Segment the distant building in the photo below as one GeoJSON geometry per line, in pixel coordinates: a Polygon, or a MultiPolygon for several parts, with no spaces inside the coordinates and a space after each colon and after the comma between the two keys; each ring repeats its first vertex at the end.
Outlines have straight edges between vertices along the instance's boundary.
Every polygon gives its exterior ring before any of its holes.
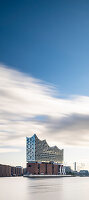
{"type": "Polygon", "coordinates": [[[16,167],[11,167],[11,176],[16,176],[16,167]]]}
{"type": "Polygon", "coordinates": [[[82,176],[89,176],[89,174],[88,170],[80,170],[79,175],[82,176]]]}
{"type": "Polygon", "coordinates": [[[70,166],[64,166],[65,170],[66,175],[67,174],[71,174],[72,171],[70,166]]]}
{"type": "Polygon", "coordinates": [[[74,171],[77,171],[76,161],[75,163],[74,161],[74,171]]]}
{"type": "Polygon", "coordinates": [[[27,174],[27,168],[23,168],[23,175],[27,174]]]}
{"type": "Polygon", "coordinates": [[[23,172],[23,168],[20,166],[16,166],[16,176],[22,176],[23,172]]]}
{"type": "Polygon", "coordinates": [[[32,137],[26,137],[26,157],[27,163],[35,161],[33,162],[48,162],[52,161],[56,163],[63,163],[63,148],[61,151],[57,146],[51,147],[47,144],[46,140],[42,140],[42,141],[39,139],[38,138],[35,133],[32,137]]]}
{"type": "Polygon", "coordinates": [[[4,165],[0,164],[0,177],[7,177],[11,176],[11,166],[7,165],[4,165]]]}
{"type": "Polygon", "coordinates": [[[13,167],[8,165],[4,165],[0,164],[0,177],[5,177],[18,176],[22,176],[23,174],[23,168],[21,166],[13,167]]]}

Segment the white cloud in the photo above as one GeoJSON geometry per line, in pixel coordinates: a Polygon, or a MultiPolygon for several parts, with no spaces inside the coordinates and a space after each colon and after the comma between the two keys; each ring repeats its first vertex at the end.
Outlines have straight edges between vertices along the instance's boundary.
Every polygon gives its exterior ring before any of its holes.
{"type": "Polygon", "coordinates": [[[4,153],[15,152],[19,152],[21,150],[17,149],[7,148],[0,148],[0,153],[4,153]]]}
{"type": "Polygon", "coordinates": [[[3,65],[0,65],[0,146],[2,147],[6,145],[11,146],[9,145],[18,146],[25,146],[25,136],[31,136],[34,132],[38,134],[42,139],[46,138],[49,142],[53,144],[57,143],[59,145],[89,145],[89,132],[88,134],[89,126],[89,97],[85,96],[80,96],[70,97],[66,99],[60,98],[56,98],[56,94],[57,92],[54,87],[43,82],[28,75],[9,68],[3,65]]]}

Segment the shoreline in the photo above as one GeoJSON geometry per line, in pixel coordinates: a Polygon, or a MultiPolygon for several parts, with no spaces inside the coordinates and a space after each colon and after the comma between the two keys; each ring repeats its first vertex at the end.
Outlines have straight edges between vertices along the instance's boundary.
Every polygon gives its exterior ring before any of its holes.
{"type": "Polygon", "coordinates": [[[71,175],[25,175],[22,177],[33,178],[57,178],[70,177],[75,177],[71,175]]]}

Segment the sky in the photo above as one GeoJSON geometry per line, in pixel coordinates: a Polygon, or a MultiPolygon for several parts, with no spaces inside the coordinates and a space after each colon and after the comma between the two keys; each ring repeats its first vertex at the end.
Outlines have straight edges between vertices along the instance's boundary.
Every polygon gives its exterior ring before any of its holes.
{"type": "Polygon", "coordinates": [[[64,148],[64,162],[72,166],[76,160],[79,166],[86,167],[89,169],[89,0],[78,0],[73,1],[67,0],[44,0],[46,1],[38,0],[20,0],[11,1],[1,0],[0,11],[0,163],[15,165],[21,165],[25,166],[26,159],[25,152],[25,136],[32,136],[35,132],[40,139],[46,139],[49,145],[56,145],[60,148],[64,148]]]}

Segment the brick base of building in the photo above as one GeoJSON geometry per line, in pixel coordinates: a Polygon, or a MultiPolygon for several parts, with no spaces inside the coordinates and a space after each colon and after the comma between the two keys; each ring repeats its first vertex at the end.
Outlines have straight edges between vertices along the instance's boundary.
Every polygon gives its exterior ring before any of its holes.
{"type": "Polygon", "coordinates": [[[29,174],[36,175],[40,175],[38,174],[42,175],[40,174],[47,175],[55,175],[62,174],[63,169],[62,171],[63,165],[58,164],[54,163],[49,163],[41,162],[43,163],[33,162],[29,162],[31,163],[27,163],[27,173],[29,174]],[[61,172],[60,170],[61,167],[61,172]]]}

